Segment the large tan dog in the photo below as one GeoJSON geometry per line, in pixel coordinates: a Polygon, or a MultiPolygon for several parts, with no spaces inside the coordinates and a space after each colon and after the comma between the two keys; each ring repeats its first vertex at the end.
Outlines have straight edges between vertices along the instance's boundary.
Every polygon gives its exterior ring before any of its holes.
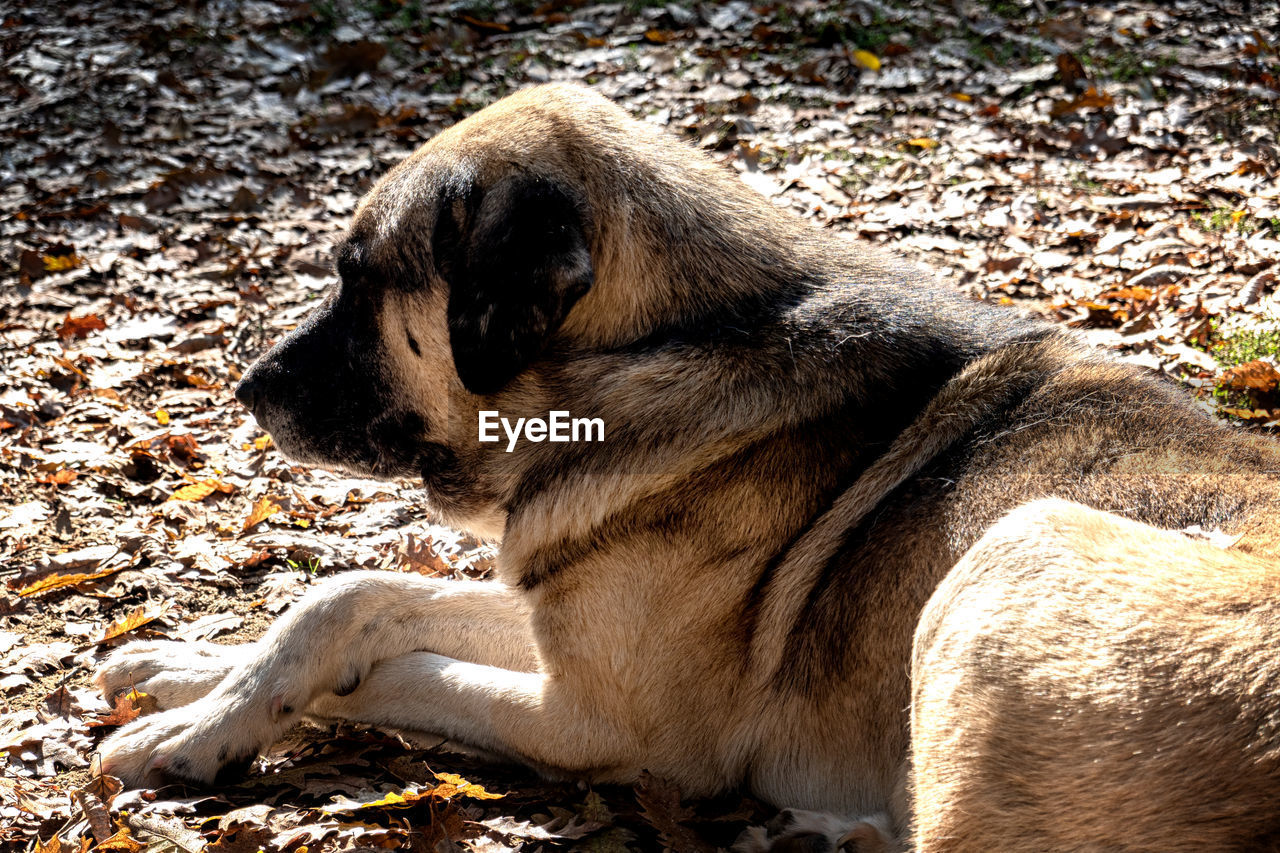
{"type": "Polygon", "coordinates": [[[168,709],[127,726],[102,745],[102,768],[136,786],[170,776],[204,783],[253,757],[306,713],[437,731],[552,772],[627,783],[645,768],[700,796],[739,785],[774,803],[837,816],[789,812],[743,841],[744,848],[825,849],[910,843],[929,850],[1241,849],[1280,824],[1275,599],[1280,505],[1280,445],[1219,426],[1162,382],[1107,363],[1055,330],[956,297],[880,251],[815,230],[748,191],[730,174],[582,88],[555,85],[515,94],[442,133],[386,176],[361,204],[337,260],[342,282],[317,311],[248,372],[236,393],[292,458],[373,475],[418,477],[446,520],[502,541],[500,583],[438,581],[400,573],[355,572],[321,584],[251,647],[137,642],[111,656],[98,678],[107,695],[136,683],[168,709]],[[512,423],[560,412],[604,422],[604,440],[479,440],[488,411],[512,423]],[[1230,552],[1163,531],[1193,527],[1240,537],[1230,552]]]}

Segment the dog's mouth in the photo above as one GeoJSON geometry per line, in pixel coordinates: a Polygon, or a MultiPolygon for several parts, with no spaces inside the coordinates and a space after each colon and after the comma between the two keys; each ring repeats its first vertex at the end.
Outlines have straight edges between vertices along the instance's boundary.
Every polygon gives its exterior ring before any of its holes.
{"type": "Polygon", "coordinates": [[[443,457],[425,438],[426,423],[419,413],[401,411],[382,414],[363,424],[332,418],[305,419],[269,405],[257,405],[253,411],[255,419],[261,428],[269,434],[278,450],[293,463],[335,470],[348,475],[388,480],[423,476],[433,460],[443,457]]]}

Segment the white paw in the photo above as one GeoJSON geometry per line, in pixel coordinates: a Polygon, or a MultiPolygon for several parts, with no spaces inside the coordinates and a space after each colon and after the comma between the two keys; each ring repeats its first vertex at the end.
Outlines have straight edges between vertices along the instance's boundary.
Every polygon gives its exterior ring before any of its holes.
{"type": "Polygon", "coordinates": [[[153,697],[161,710],[176,708],[189,704],[209,694],[235,666],[245,660],[251,646],[231,646],[202,642],[153,641],[131,643],[110,654],[95,673],[95,682],[104,697],[110,702],[115,696],[134,688],[153,697]]]}
{"type": "Polygon", "coordinates": [[[229,696],[216,692],[191,704],[141,718],[124,727],[103,742],[98,751],[102,773],[119,777],[127,787],[153,787],[171,780],[206,784],[240,775],[260,752],[271,744],[281,733],[280,709],[267,705],[258,708],[253,696],[229,696]]]}
{"type": "Polygon", "coordinates": [[[859,819],[844,818],[827,813],[785,808],[764,827],[751,827],[740,836],[733,846],[734,853],[836,853],[843,850],[852,853],[893,853],[901,848],[895,843],[887,815],[879,814],[859,819]]]}

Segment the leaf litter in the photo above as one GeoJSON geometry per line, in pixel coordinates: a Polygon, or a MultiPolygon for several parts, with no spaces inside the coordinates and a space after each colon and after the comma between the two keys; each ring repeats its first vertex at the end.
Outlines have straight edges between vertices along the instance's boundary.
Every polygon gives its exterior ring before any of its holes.
{"type": "Polygon", "coordinates": [[[230,396],[241,371],[306,314],[333,279],[329,252],[370,183],[434,133],[513,89],[552,79],[581,80],[712,154],[758,191],[824,227],[891,246],[938,269],[964,293],[1067,324],[1119,357],[1170,377],[1243,430],[1280,428],[1280,109],[1280,25],[1274,4],[973,2],[549,3],[269,0],[200,6],[163,0],[139,17],[123,5],[39,1],[2,12],[0,219],[0,571],[7,592],[0,604],[0,843],[21,850],[287,851],[409,847],[416,850],[718,850],[770,810],[737,796],[687,803],[672,785],[647,775],[632,788],[551,783],[433,738],[354,725],[299,729],[261,758],[243,783],[216,790],[126,791],[92,773],[92,749],[104,734],[150,708],[136,691],[110,707],[87,686],[92,667],[112,648],[137,637],[249,642],[318,578],[351,567],[477,578],[490,574],[496,550],[434,523],[412,483],[352,479],[286,462],[230,396]]]}

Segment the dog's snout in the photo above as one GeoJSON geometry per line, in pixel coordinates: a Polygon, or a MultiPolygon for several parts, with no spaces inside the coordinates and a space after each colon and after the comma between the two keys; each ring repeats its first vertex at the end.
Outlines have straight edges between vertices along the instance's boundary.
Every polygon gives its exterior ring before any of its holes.
{"type": "Polygon", "coordinates": [[[260,384],[252,375],[247,375],[236,385],[234,393],[237,400],[248,410],[256,413],[256,408],[260,398],[260,384]]]}

